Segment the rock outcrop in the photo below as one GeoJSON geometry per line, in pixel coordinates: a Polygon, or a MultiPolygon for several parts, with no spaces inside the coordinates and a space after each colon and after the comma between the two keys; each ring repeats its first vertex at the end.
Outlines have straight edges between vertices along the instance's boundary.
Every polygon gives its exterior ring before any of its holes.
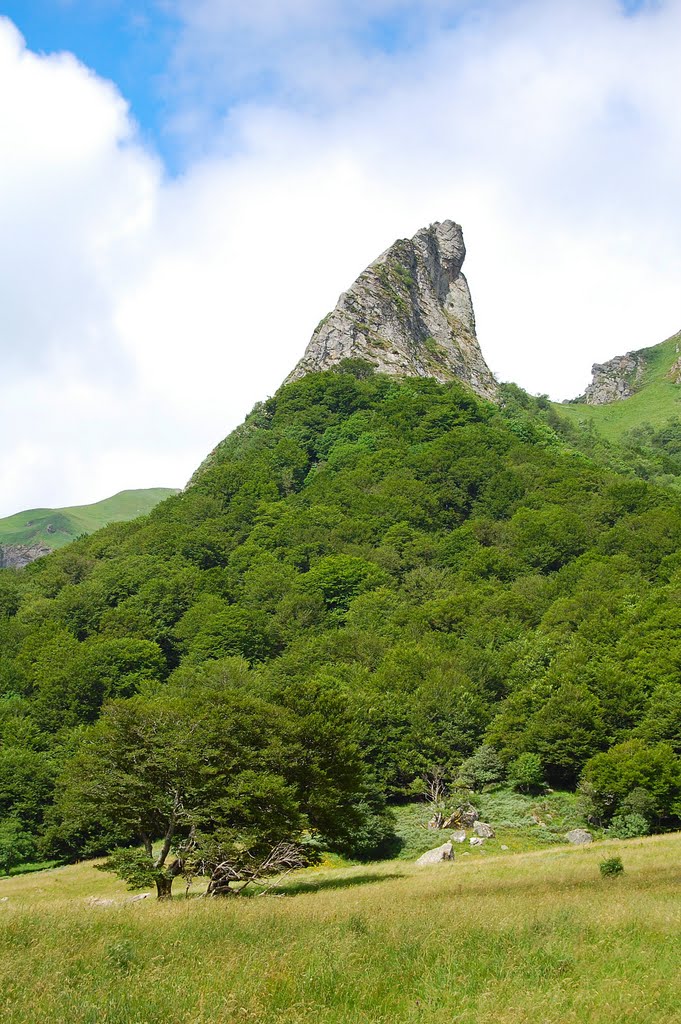
{"type": "Polygon", "coordinates": [[[466,253],[461,227],[449,220],[422,229],[411,239],[398,240],[371,264],[339,299],[335,308],[317,327],[303,357],[287,380],[295,380],[310,372],[328,369],[347,358],[363,359],[374,365],[377,371],[396,376],[433,377],[441,382],[457,379],[465,383],[480,396],[494,400],[498,386],[483,357],[476,337],[474,313],[467,282],[461,270],[466,253]]]}
{"type": "Polygon", "coordinates": [[[52,549],[43,543],[39,542],[31,545],[0,545],[0,569],[5,568],[23,568],[30,563],[50,553],[52,549]]]}
{"type": "Polygon", "coordinates": [[[592,369],[593,381],[585,391],[585,400],[587,405],[600,405],[627,398],[634,394],[641,380],[645,366],[644,358],[642,353],[628,353],[623,356],[616,357],[603,364],[593,364],[592,369]]]}

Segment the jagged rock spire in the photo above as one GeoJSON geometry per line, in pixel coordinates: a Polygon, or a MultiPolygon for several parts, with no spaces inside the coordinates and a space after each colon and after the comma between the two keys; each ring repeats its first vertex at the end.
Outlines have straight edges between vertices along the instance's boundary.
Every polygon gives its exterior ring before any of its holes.
{"type": "Polygon", "coordinates": [[[335,308],[317,327],[303,357],[287,380],[297,379],[310,372],[328,369],[348,357],[364,359],[374,364],[379,372],[400,376],[429,376],[442,382],[454,379],[463,381],[482,397],[495,399],[497,384],[482,355],[475,332],[475,320],[468,284],[461,270],[466,253],[461,227],[449,219],[422,229],[411,239],[398,240],[362,272],[350,289],[341,295],[335,308]]]}

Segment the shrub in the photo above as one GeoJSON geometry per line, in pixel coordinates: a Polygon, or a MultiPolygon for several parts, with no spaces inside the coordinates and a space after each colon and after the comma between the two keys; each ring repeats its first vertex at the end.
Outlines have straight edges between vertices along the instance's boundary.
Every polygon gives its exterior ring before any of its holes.
{"type": "Polygon", "coordinates": [[[457,782],[473,790],[480,790],[486,785],[501,781],[505,776],[505,770],[502,762],[496,750],[488,744],[482,744],[460,767],[457,782]]]}
{"type": "Polygon", "coordinates": [[[613,877],[621,874],[624,870],[623,864],[621,858],[617,856],[614,856],[600,863],[599,868],[600,872],[603,877],[613,877]]]}
{"type": "Polygon", "coordinates": [[[538,790],[544,786],[544,772],[541,759],[536,753],[524,752],[510,765],[509,776],[515,789],[526,793],[538,790]]]}
{"type": "Polygon", "coordinates": [[[613,838],[622,839],[633,838],[649,834],[650,828],[648,821],[641,814],[635,813],[619,814],[613,817],[611,824],[607,831],[608,835],[613,838]]]}

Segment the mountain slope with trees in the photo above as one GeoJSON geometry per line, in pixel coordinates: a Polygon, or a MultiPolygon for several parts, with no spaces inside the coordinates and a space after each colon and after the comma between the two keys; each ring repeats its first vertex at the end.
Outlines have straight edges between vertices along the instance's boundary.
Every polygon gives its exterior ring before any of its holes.
{"type": "Polygon", "coordinates": [[[170,843],[221,842],[232,858],[243,831],[256,851],[279,831],[364,855],[376,855],[391,830],[385,804],[412,795],[424,774],[437,767],[453,780],[482,744],[493,747],[505,774],[530,754],[543,782],[562,788],[583,784],[594,818],[604,823],[635,806],[654,828],[677,823],[681,793],[681,502],[674,492],[609,468],[586,454],[539,403],[510,385],[495,406],[455,383],[385,377],[357,359],[336,368],[288,383],[221,444],[187,490],[161,503],[145,518],[111,525],[18,572],[0,572],[0,808],[4,825],[25,843],[72,857],[167,834],[169,798],[179,793],[170,843]],[[186,749],[164,758],[163,730],[157,731],[145,757],[167,773],[137,815],[115,813],[123,771],[131,787],[147,785],[124,755],[112,761],[106,749],[134,750],[134,742],[113,739],[123,728],[144,731],[150,719],[175,716],[186,749]],[[85,789],[97,777],[108,794],[104,805],[85,789]],[[232,728],[238,755],[220,754],[232,728]]]}

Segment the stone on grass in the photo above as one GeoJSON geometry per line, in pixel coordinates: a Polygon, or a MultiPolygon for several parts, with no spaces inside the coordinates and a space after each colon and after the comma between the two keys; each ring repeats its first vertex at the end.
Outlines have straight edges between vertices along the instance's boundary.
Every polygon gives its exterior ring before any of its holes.
{"type": "Polygon", "coordinates": [[[474,837],[471,837],[469,841],[471,846],[480,846],[484,843],[484,839],[475,835],[474,837]]]}
{"type": "Polygon", "coordinates": [[[425,853],[416,860],[416,865],[421,866],[433,864],[448,860],[449,861],[454,860],[454,855],[452,851],[452,842],[447,842],[439,847],[430,850],[425,853]]]}
{"type": "Polygon", "coordinates": [[[510,848],[507,845],[503,844],[500,847],[502,851],[506,851],[510,848]]]}
{"type": "Polygon", "coordinates": [[[566,834],[565,838],[571,843],[575,845],[586,845],[593,842],[593,837],[591,833],[583,829],[573,829],[566,834]]]}
{"type": "Polygon", "coordinates": [[[476,821],[473,826],[476,836],[483,838],[495,838],[495,833],[492,827],[487,823],[480,821],[476,821]]]}
{"type": "Polygon", "coordinates": [[[456,830],[451,833],[450,839],[452,843],[461,843],[465,842],[466,838],[466,832],[463,830],[456,830]]]}

